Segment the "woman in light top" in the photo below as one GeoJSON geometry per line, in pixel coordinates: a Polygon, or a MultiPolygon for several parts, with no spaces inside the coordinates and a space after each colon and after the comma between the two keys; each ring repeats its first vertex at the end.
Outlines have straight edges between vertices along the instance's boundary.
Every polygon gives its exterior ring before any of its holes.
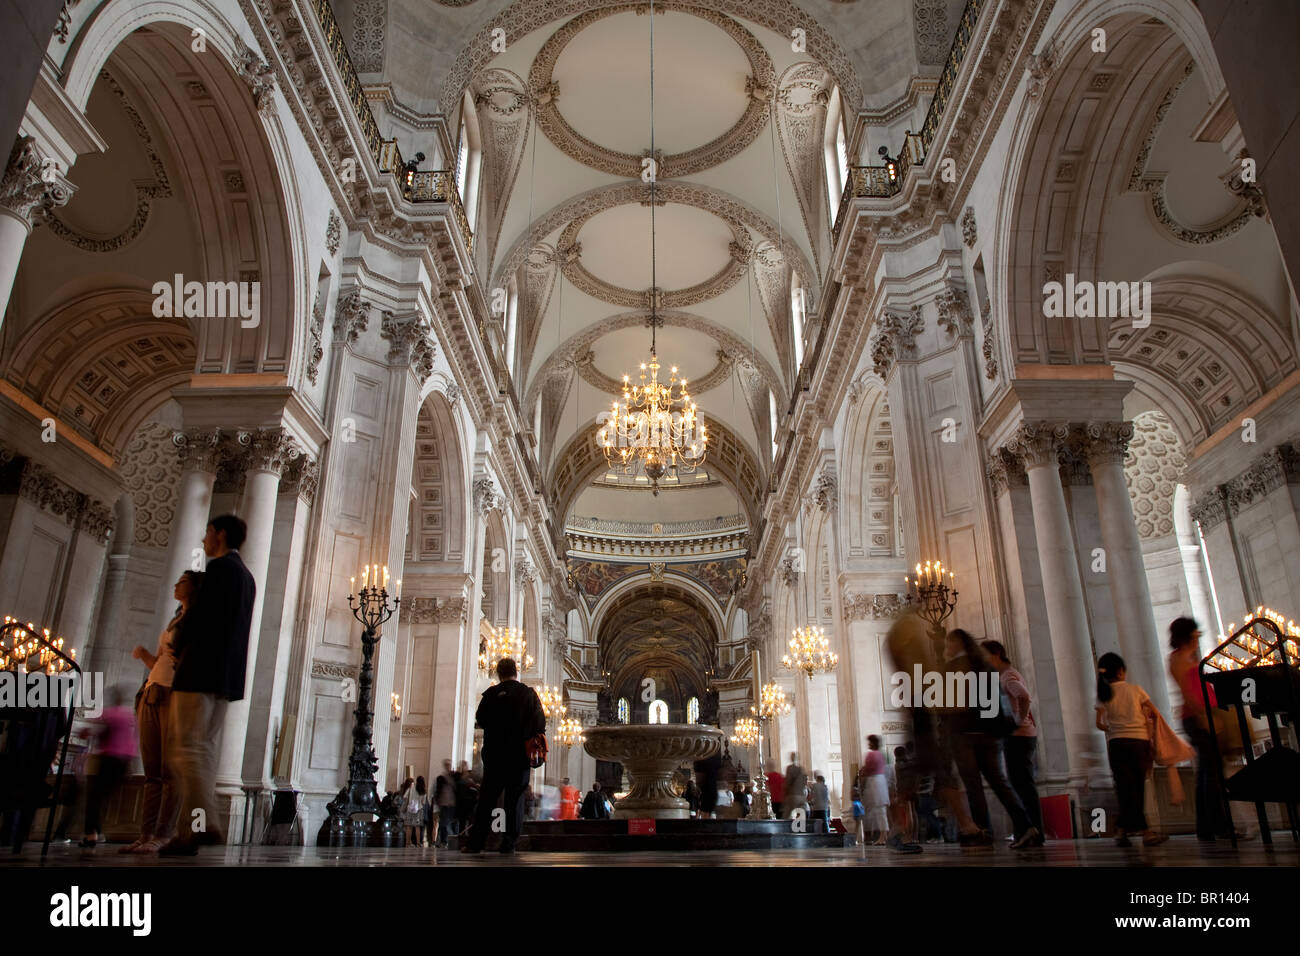
{"type": "Polygon", "coordinates": [[[1117,653],[1106,653],[1100,658],[1098,666],[1098,702],[1096,706],[1096,727],[1106,733],[1108,755],[1119,803],[1118,846],[1130,847],[1129,834],[1140,834],[1146,847],[1164,842],[1168,836],[1156,833],[1148,827],[1144,809],[1145,778],[1153,766],[1153,747],[1149,727],[1155,716],[1155,709],[1146,691],[1138,685],[1127,683],[1125,663],[1117,653]]]}
{"type": "Polygon", "coordinates": [[[860,778],[862,782],[862,803],[867,819],[866,828],[878,834],[874,844],[885,845],[889,832],[888,813],[890,805],[889,782],[885,758],[881,748],[881,737],[873,734],[867,737],[868,751],[864,758],[860,778]]]}
{"type": "Polygon", "coordinates": [[[169,702],[176,660],[173,655],[173,638],[203,578],[203,572],[187,570],[175,582],[173,594],[179,605],[173,617],[160,634],[156,653],[151,653],[141,645],[135,646],[132,656],[149,668],[145,685],[137,699],[136,719],[145,780],[141,836],[119,853],[154,853],[172,837],[181,798],[174,778],[165,763],[169,749],[169,702]]]}

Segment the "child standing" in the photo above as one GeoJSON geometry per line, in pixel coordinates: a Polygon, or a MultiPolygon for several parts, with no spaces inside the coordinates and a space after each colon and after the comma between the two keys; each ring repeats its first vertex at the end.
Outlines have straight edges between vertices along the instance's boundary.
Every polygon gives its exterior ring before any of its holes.
{"type": "Polygon", "coordinates": [[[851,790],[852,806],[852,814],[855,826],[856,838],[856,845],[861,846],[865,845],[865,810],[860,798],[860,792],[856,787],[851,790]]]}

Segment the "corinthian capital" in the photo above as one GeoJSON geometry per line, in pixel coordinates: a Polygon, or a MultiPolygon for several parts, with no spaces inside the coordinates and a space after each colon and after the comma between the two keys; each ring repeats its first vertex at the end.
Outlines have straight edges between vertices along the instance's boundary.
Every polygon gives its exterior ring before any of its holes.
{"type": "Polygon", "coordinates": [[[921,310],[918,305],[907,312],[885,311],[877,322],[871,349],[871,355],[875,372],[883,379],[887,378],[891,370],[897,362],[914,354],[916,350],[916,340],[925,326],[921,310]]]}
{"type": "Polygon", "coordinates": [[[30,227],[37,209],[48,211],[66,204],[75,189],[54,161],[42,157],[36,147],[34,137],[24,135],[16,141],[0,182],[0,206],[20,218],[30,227]]]}
{"type": "Polygon", "coordinates": [[[1086,455],[1089,465],[1094,466],[1101,464],[1123,464],[1129,443],[1134,435],[1134,425],[1130,422],[1087,422],[1083,428],[1087,440],[1086,455]]]}
{"type": "Polygon", "coordinates": [[[266,428],[243,433],[239,437],[239,444],[245,447],[245,467],[247,471],[261,471],[273,473],[278,476],[282,474],[286,465],[298,458],[301,453],[299,448],[287,432],[280,428],[266,428]]]}
{"type": "Polygon", "coordinates": [[[418,313],[412,313],[399,317],[390,312],[383,312],[380,334],[391,342],[387,358],[390,364],[409,364],[423,382],[432,372],[434,352],[425,328],[418,313]]]}
{"type": "Polygon", "coordinates": [[[174,433],[172,439],[174,445],[177,449],[182,463],[182,470],[206,471],[215,475],[219,467],[221,436],[220,429],[191,429],[186,431],[174,433]]]}
{"type": "Polygon", "coordinates": [[[1004,449],[1014,457],[1026,470],[1049,465],[1055,467],[1059,465],[1059,452],[1069,437],[1069,426],[1062,422],[1022,422],[1010,440],[1004,445],[1004,449]]]}

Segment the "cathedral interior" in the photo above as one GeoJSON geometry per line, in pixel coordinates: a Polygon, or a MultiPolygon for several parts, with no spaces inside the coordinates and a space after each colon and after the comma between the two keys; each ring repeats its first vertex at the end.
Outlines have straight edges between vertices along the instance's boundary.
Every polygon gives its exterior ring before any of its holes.
{"type": "MultiPolygon", "coordinates": [[[[1001,643],[1033,696],[1039,795],[1066,801],[1064,837],[1087,843],[1092,809],[1116,807],[1105,736],[1094,723],[1099,659],[1113,652],[1176,731],[1183,695],[1166,662],[1170,621],[1195,618],[1203,659],[1247,621],[1296,615],[1300,583],[1300,270],[1300,76],[1284,41],[1299,23],[1291,4],[1206,0],[418,0],[39,0],[4,13],[16,23],[3,116],[14,139],[0,190],[0,613],[62,638],[82,669],[131,694],[146,675],[132,648],[153,648],[176,610],[172,581],[203,564],[204,527],[229,512],[248,523],[240,554],[255,584],[244,698],[228,704],[217,749],[216,788],[228,851],[260,845],[282,793],[309,847],[348,775],[359,681],[369,689],[377,792],[483,760],[474,711],[500,656],[519,657],[520,681],[548,695],[550,758],[531,774],[533,791],[627,782],[579,738],[611,724],[719,728],[741,785],[791,760],[826,781],[829,819],[848,821],[870,734],[889,758],[910,739],[910,703],[896,700],[890,629],[933,575],[951,603],[939,626],[1001,643]],[[366,656],[351,594],[377,567],[398,603],[366,656]],[[761,721],[761,749],[740,731],[770,687],[789,705],[761,721]],[[684,396],[661,420],[628,411],[684,396]]],[[[1191,762],[1149,781],[1148,813],[1161,833],[1193,840],[1195,774],[1191,762]]],[[[109,840],[136,837],[144,776],[136,763],[105,811],[109,840]]],[[[1286,708],[1281,728],[1263,712],[1245,717],[1248,753],[1297,747],[1286,708]]],[[[1237,804],[1237,822],[1291,844],[1286,806],[1237,804]]],[[[994,832],[1012,828],[992,797],[994,832]]]]}

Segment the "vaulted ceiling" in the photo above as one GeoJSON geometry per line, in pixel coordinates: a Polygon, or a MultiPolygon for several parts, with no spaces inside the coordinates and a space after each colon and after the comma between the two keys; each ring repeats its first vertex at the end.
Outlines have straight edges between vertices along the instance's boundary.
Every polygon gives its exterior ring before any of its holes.
{"type": "MultiPolygon", "coordinates": [[[[742,499],[755,500],[770,464],[769,389],[782,413],[789,400],[795,368],[790,302],[792,277],[806,290],[809,314],[815,314],[830,243],[831,208],[825,166],[828,118],[898,99],[911,75],[938,71],[964,0],[676,0],[655,4],[653,135],[659,166],[654,209],[641,171],[651,144],[651,20],[648,3],[587,0],[335,0],[361,76],[399,119],[442,114],[453,139],[458,135],[463,94],[472,102],[482,150],[481,195],[474,223],[479,272],[486,288],[516,289],[519,362],[515,385],[527,420],[541,403],[541,466],[559,484],[591,481],[591,474],[564,459],[611,401],[624,374],[636,375],[650,348],[649,289],[660,289],[659,357],[665,368],[676,365],[705,415],[725,428],[750,464],[721,477],[732,485],[743,472],[742,499]],[[656,236],[652,283],[651,216],[656,236]]],[[[402,147],[435,156],[432,134],[402,147]]],[[[571,501],[579,489],[555,486],[556,501],[571,501]]]]}

